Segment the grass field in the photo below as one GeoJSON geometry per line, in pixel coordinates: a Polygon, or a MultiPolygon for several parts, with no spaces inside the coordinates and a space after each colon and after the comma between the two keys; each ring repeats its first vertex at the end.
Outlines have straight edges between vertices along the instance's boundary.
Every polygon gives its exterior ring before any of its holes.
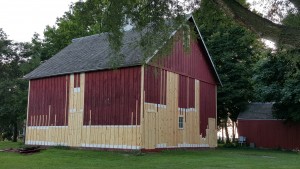
{"type": "MultiPolygon", "coordinates": [[[[210,150],[201,150],[197,151],[179,150],[165,151],[158,153],[149,153],[137,155],[136,153],[116,152],[109,152],[86,150],[71,150],[55,148],[50,148],[39,153],[28,155],[22,155],[17,153],[7,152],[0,152],[0,168],[7,169],[69,169],[78,169],[85,168],[89,169],[110,168],[140,168],[144,169],[151,168],[151,169],[156,168],[162,169],[169,168],[173,169],[206,168],[226,168],[235,169],[233,168],[244,169],[262,168],[264,169],[275,168],[300,169],[300,153],[265,150],[243,149],[226,149],[226,148],[210,150]]],[[[21,145],[18,143],[0,142],[0,149],[11,147],[17,147],[21,145]]]]}

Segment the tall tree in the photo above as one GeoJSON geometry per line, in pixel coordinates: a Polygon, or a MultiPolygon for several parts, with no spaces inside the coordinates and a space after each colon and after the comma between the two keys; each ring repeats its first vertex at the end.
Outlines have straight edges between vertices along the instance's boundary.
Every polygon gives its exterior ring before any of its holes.
{"type": "MultiPolygon", "coordinates": [[[[300,50],[291,48],[279,48],[276,53],[269,53],[268,57],[260,61],[258,64],[257,70],[255,78],[256,86],[256,91],[257,99],[262,101],[275,102],[274,106],[273,113],[275,117],[280,119],[284,119],[290,122],[300,122],[300,56],[300,50]]],[[[295,27],[300,27],[300,24],[296,18],[300,19],[300,17],[291,13],[288,17],[283,20],[283,24],[292,25],[295,27]]]]}
{"type": "Polygon", "coordinates": [[[31,49],[31,44],[27,43],[15,43],[12,41],[7,39],[6,35],[2,29],[0,29],[0,45],[1,43],[0,52],[0,102],[0,130],[1,134],[6,132],[6,138],[11,140],[11,136],[13,141],[17,141],[18,132],[23,123],[26,114],[27,96],[27,89],[28,85],[27,81],[23,80],[22,78],[25,73],[28,73],[29,69],[24,67],[22,68],[29,58],[31,49]]]}
{"type": "MultiPolygon", "coordinates": [[[[238,25],[232,20],[227,17],[214,3],[208,0],[203,0],[200,9],[197,13],[198,19],[200,24],[200,28],[210,52],[216,65],[217,70],[219,73],[223,86],[218,89],[218,122],[224,121],[226,122],[229,117],[235,124],[238,114],[244,109],[246,104],[252,99],[253,90],[251,80],[253,72],[253,66],[256,61],[261,49],[255,35],[244,28],[238,25]]],[[[225,125],[227,139],[229,139],[227,129],[225,125]]]]}

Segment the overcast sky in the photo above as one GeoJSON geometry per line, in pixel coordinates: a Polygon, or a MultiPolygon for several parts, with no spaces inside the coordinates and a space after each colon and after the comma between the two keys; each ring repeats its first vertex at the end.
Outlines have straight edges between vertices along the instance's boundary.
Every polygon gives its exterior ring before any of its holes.
{"type": "Polygon", "coordinates": [[[76,2],[78,0],[0,0],[0,28],[2,28],[9,37],[8,38],[12,40],[22,42],[26,41],[30,41],[35,31],[41,35],[42,35],[46,25],[54,25],[57,17],[59,17],[63,15],[66,10],[68,12],[69,6],[72,2],[76,2]]]}
{"type": "MultiPolygon", "coordinates": [[[[0,28],[3,28],[9,39],[20,42],[30,41],[35,31],[41,35],[42,35],[46,25],[54,26],[57,17],[61,17],[65,11],[68,11],[70,3],[79,1],[77,0],[0,0],[0,28]]],[[[247,0],[248,3],[254,0],[247,0]]]]}

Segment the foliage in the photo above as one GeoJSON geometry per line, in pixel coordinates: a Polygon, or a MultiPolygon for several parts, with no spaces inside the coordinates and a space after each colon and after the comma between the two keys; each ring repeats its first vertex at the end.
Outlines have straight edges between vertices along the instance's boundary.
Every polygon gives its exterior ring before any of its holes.
{"type": "Polygon", "coordinates": [[[77,2],[71,5],[69,11],[65,12],[64,16],[57,18],[55,26],[47,26],[44,32],[44,37],[45,37],[42,48],[41,53],[41,60],[46,60],[48,59],[72,42],[72,39],[90,35],[99,33],[103,32],[103,26],[101,22],[108,4],[108,1],[102,0],[88,0],[84,2],[77,2]]]}
{"type": "MultiPolygon", "coordinates": [[[[257,99],[262,101],[275,102],[273,109],[273,114],[276,118],[280,119],[284,119],[291,122],[300,122],[300,59],[299,57],[300,53],[299,49],[288,48],[284,47],[278,49],[277,53],[269,53],[267,57],[259,62],[257,68],[256,75],[254,79],[256,83],[256,89],[257,99]]],[[[300,27],[300,22],[297,22],[300,18],[298,14],[290,13],[283,21],[284,24],[289,25],[295,27],[300,27]]]]}
{"type": "MultiPolygon", "coordinates": [[[[261,37],[275,42],[279,46],[287,46],[295,49],[300,47],[300,29],[287,25],[282,25],[275,21],[264,18],[260,15],[255,12],[251,12],[249,8],[245,7],[236,0],[211,0],[221,9],[229,16],[233,18],[244,26],[251,30],[261,37]]],[[[267,8],[264,8],[264,11],[268,11],[269,15],[277,15],[275,18],[286,16],[281,14],[284,8],[286,13],[292,10],[295,14],[299,12],[300,6],[299,0],[271,0],[269,1],[259,1],[260,8],[265,6],[261,4],[266,4],[267,8]],[[291,3],[289,2],[293,2],[295,8],[291,8],[291,3]]],[[[275,17],[267,17],[273,19],[275,17]]],[[[281,20],[282,18],[278,19],[281,20]]]]}
{"type": "Polygon", "coordinates": [[[25,118],[26,114],[27,100],[27,96],[28,82],[22,78],[24,75],[37,66],[38,63],[33,62],[38,62],[32,53],[33,52],[32,48],[32,44],[26,43],[15,43],[7,38],[6,34],[1,30],[0,45],[1,43],[0,54],[0,94],[0,132],[2,136],[7,139],[11,139],[13,135],[13,141],[16,141],[19,129],[22,128],[23,122],[25,118]]]}
{"type": "Polygon", "coordinates": [[[71,43],[72,39],[94,34],[105,32],[108,32],[108,38],[112,50],[110,58],[111,60],[110,64],[114,67],[122,63],[124,56],[120,55],[120,50],[123,44],[124,27],[129,24],[140,34],[139,42],[135,44],[140,46],[143,52],[145,60],[163,43],[169,39],[170,33],[177,29],[182,25],[186,25],[184,11],[191,10],[197,7],[197,4],[188,2],[189,6],[180,5],[178,1],[174,0],[164,1],[125,0],[121,1],[92,0],[88,0],[84,2],[76,2],[75,4],[71,5],[69,11],[65,13],[62,17],[58,18],[55,26],[47,26],[44,33],[45,39],[43,44],[41,61],[49,58],[66,46],[71,43]]]}
{"type": "Polygon", "coordinates": [[[288,26],[300,28],[300,15],[299,13],[295,14],[292,13],[288,15],[283,19],[282,23],[285,25],[289,25],[288,26]]]}
{"type": "Polygon", "coordinates": [[[260,53],[258,43],[256,36],[226,17],[212,2],[203,0],[201,9],[199,12],[199,18],[201,31],[204,35],[206,43],[216,65],[217,70],[219,73],[223,86],[218,89],[218,111],[219,123],[221,119],[227,119],[228,116],[235,122],[239,113],[252,98],[252,88],[251,79],[253,72],[253,65],[257,59],[257,57],[260,53]]]}
{"type": "Polygon", "coordinates": [[[281,119],[285,119],[292,122],[300,122],[300,58],[299,60],[300,50],[289,50],[287,51],[280,51],[274,54],[270,54],[269,57],[261,61],[258,65],[257,71],[257,75],[255,79],[257,86],[256,92],[259,100],[267,102],[276,102],[274,105],[273,112],[275,117],[281,119]]]}

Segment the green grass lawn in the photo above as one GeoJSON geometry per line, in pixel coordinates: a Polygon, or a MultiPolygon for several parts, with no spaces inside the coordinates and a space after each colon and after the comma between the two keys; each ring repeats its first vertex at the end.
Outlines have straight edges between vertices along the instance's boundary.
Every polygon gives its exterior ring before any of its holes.
{"type": "MultiPolygon", "coordinates": [[[[17,153],[7,152],[0,152],[0,169],[35,169],[39,168],[44,169],[71,169],[92,168],[96,169],[103,168],[140,168],[144,169],[149,168],[159,168],[163,169],[168,168],[174,169],[205,168],[231,168],[246,169],[261,168],[265,169],[272,168],[286,168],[290,169],[295,168],[300,169],[300,153],[265,150],[241,149],[228,149],[224,148],[212,150],[187,151],[181,150],[166,151],[158,153],[148,153],[141,155],[136,155],[135,153],[117,152],[109,152],[86,150],[71,150],[52,148],[50,148],[39,153],[28,155],[22,155],[17,153]]],[[[21,145],[17,143],[0,142],[0,149],[11,147],[17,147],[21,145]]]]}

